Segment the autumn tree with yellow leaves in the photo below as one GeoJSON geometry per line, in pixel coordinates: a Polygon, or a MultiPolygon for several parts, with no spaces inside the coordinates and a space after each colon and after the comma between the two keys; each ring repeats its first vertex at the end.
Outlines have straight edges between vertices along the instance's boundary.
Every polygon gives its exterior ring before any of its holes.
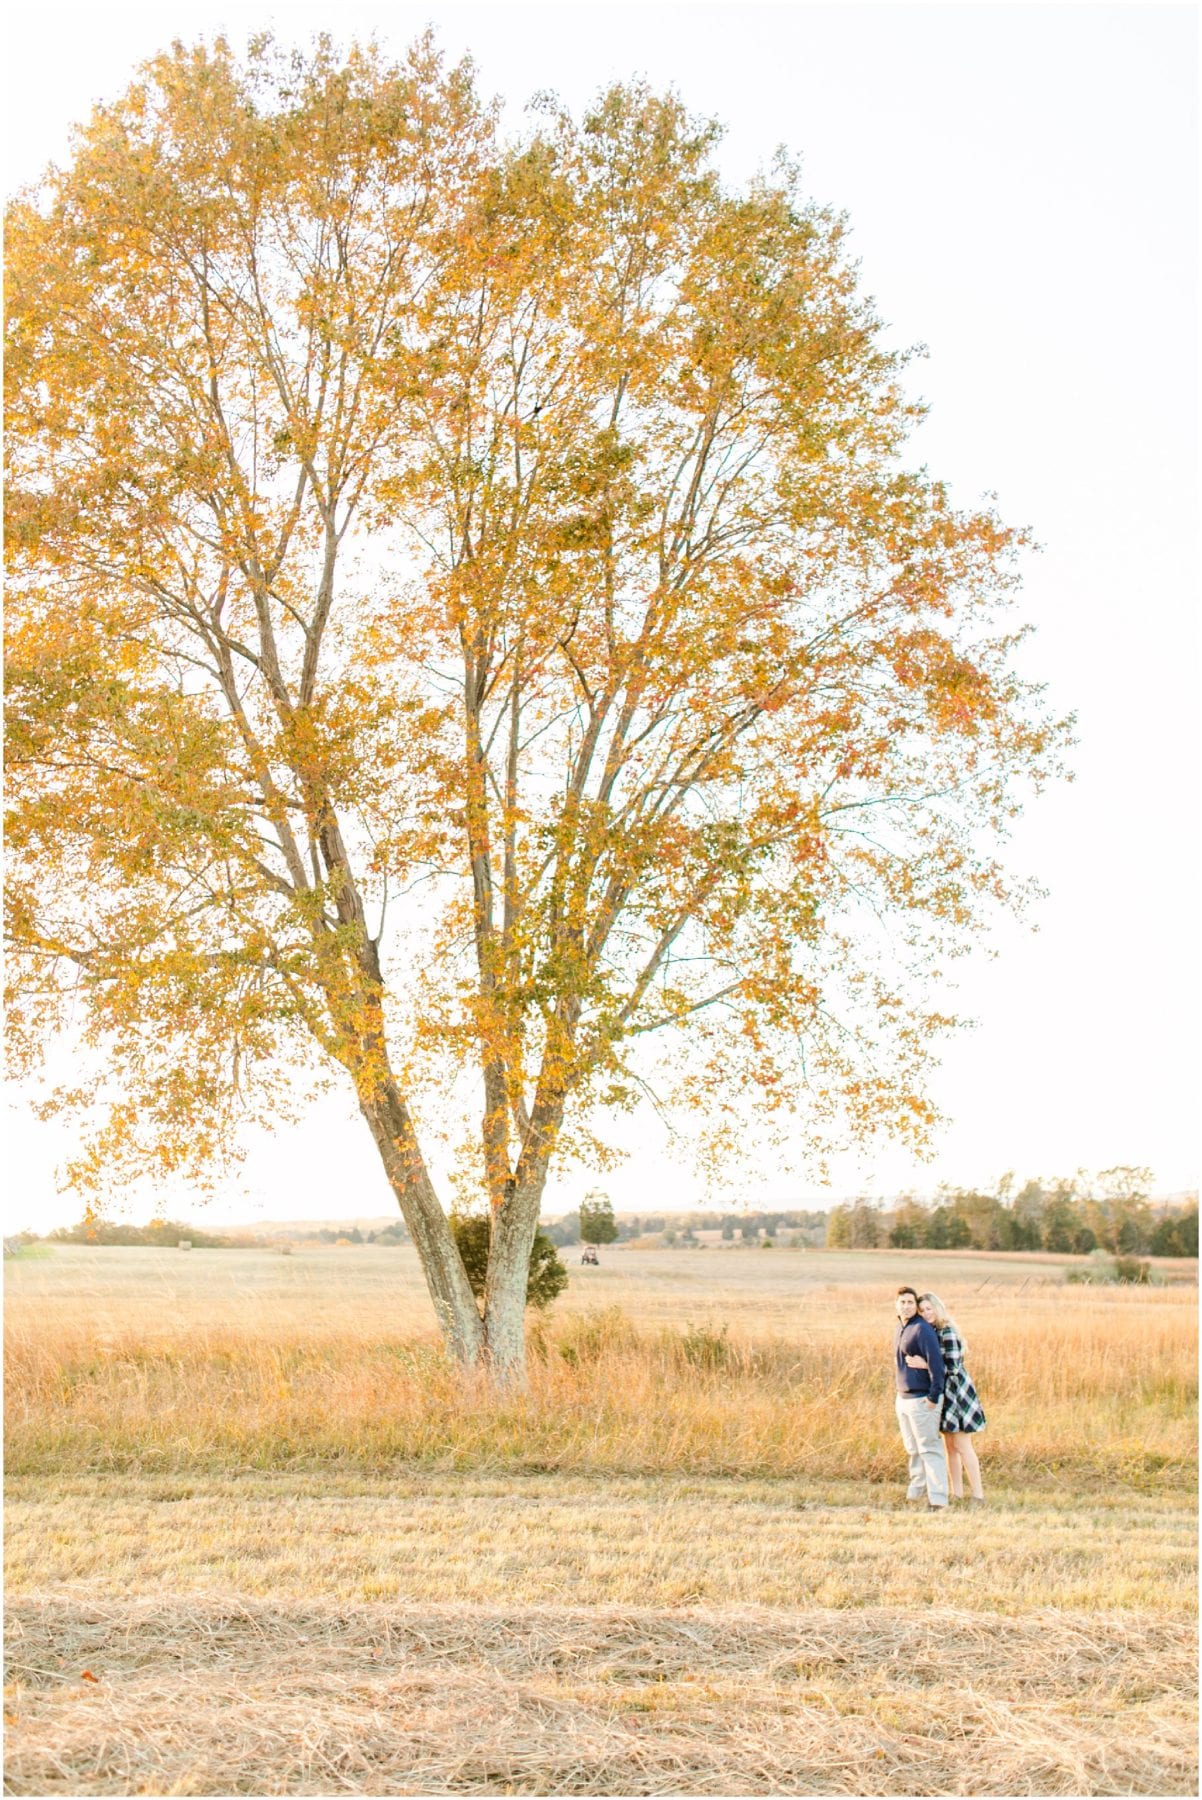
{"type": "Polygon", "coordinates": [[[527,1268],[549,1166],[652,1082],[721,1149],[754,1097],[799,1146],[884,1128],[921,1140],[933,1117],[921,1080],[935,1031],[925,978],[971,939],[989,908],[1021,898],[995,857],[1020,795],[1054,774],[1065,732],[1012,667],[1015,534],[988,511],[964,512],[903,453],[919,413],[846,252],[844,220],[806,199],[787,160],[736,193],[717,177],[714,127],[640,85],[611,88],[579,122],[544,98],[519,142],[426,38],[395,68],[374,49],[173,48],[79,132],[72,161],[10,207],[7,238],[8,668],[10,1039],[30,1059],[68,1022],[86,1035],[96,1076],[57,1100],[101,1119],[72,1171],[85,1188],[210,1169],[234,1149],[243,1120],[284,1118],[306,1065],[350,1083],[416,1247],[449,1347],[520,1381],[527,1268]],[[478,1085],[477,1180],[492,1217],[487,1281],[478,1305],[427,1167],[421,1108],[468,1069],[478,1085]]]}

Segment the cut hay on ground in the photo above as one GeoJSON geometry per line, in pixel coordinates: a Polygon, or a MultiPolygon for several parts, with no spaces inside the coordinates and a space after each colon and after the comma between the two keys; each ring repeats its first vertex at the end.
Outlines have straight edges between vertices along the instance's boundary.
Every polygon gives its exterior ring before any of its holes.
{"type": "Polygon", "coordinates": [[[702,1609],[669,1612],[622,1609],[249,1605],[235,1596],[102,1602],[65,1594],[24,1596],[9,1606],[7,1791],[18,1794],[385,1793],[803,1794],[1196,1794],[1196,1642],[1192,1625],[1118,1614],[1029,1613],[1011,1621],[965,1611],[702,1609]]]}

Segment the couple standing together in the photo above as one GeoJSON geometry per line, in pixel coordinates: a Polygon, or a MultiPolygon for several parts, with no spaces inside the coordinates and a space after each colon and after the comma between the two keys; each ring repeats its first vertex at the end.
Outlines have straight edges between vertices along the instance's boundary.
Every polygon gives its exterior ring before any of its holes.
{"type": "Polygon", "coordinates": [[[953,1498],[963,1500],[963,1480],[968,1476],[970,1503],[984,1504],[979,1465],[972,1438],[987,1423],[980,1402],[965,1366],[966,1347],[939,1296],[905,1286],[898,1289],[896,1303],[898,1322],[894,1340],[897,1391],[896,1412],[909,1463],[908,1501],[924,1501],[931,1510],[947,1508],[950,1486],[953,1498]]]}

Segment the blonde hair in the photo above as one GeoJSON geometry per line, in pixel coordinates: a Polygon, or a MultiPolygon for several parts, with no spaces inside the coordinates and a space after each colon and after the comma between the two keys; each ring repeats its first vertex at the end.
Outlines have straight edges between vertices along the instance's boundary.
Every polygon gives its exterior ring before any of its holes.
{"type": "Polygon", "coordinates": [[[939,1327],[950,1327],[960,1339],[961,1349],[964,1356],[968,1356],[968,1346],[943,1302],[937,1295],[931,1292],[926,1292],[919,1296],[919,1306],[924,1302],[929,1303],[935,1316],[935,1324],[939,1327]]]}

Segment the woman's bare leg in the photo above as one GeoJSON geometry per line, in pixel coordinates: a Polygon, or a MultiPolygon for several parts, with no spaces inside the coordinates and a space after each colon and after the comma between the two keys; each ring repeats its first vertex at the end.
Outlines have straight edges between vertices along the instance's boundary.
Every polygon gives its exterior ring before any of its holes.
{"type": "Polygon", "coordinates": [[[978,1458],[972,1440],[971,1433],[956,1433],[951,1438],[949,1444],[949,1465],[953,1444],[956,1452],[959,1473],[959,1464],[967,1475],[970,1491],[974,1498],[980,1499],[984,1497],[978,1458]]]}
{"type": "Polygon", "coordinates": [[[949,1490],[952,1496],[957,1499],[963,1499],[962,1470],[961,1460],[958,1450],[958,1434],[949,1434],[944,1435],[944,1442],[948,1466],[949,1490]]]}

